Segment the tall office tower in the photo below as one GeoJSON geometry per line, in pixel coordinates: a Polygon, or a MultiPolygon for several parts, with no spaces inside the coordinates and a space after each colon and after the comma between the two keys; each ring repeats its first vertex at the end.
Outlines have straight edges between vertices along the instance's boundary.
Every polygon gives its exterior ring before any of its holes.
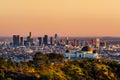
{"type": "Polygon", "coordinates": [[[30,32],[28,38],[27,36],[27,41],[31,46],[33,43],[32,33],[30,32]]]}
{"type": "Polygon", "coordinates": [[[58,44],[59,40],[58,42],[58,36],[59,35],[55,34],[54,39],[55,39],[55,43],[58,44]]]}
{"type": "Polygon", "coordinates": [[[18,35],[13,35],[13,46],[19,46],[20,44],[20,36],[18,35]]]}
{"type": "Polygon", "coordinates": [[[30,42],[32,38],[32,34],[33,33],[29,32],[29,36],[27,37],[27,41],[29,41],[30,42]]]}
{"type": "Polygon", "coordinates": [[[55,33],[55,39],[59,38],[58,37],[57,33],[56,35],[55,33]]]}
{"type": "Polygon", "coordinates": [[[32,38],[32,34],[33,33],[29,32],[29,38],[32,38]]]}
{"type": "Polygon", "coordinates": [[[44,45],[48,45],[48,35],[46,35],[43,37],[43,41],[44,45]]]}
{"type": "Polygon", "coordinates": [[[50,44],[53,45],[55,44],[55,41],[54,37],[50,37],[50,44]]]}
{"type": "Polygon", "coordinates": [[[22,37],[20,37],[20,45],[23,46],[24,46],[24,38],[22,37]]]}
{"type": "Polygon", "coordinates": [[[98,37],[96,40],[96,47],[99,48],[100,46],[100,39],[98,37]]]}
{"type": "Polygon", "coordinates": [[[43,45],[42,44],[42,37],[38,37],[39,42],[39,46],[43,45]]]}
{"type": "Polygon", "coordinates": [[[27,44],[27,40],[25,40],[24,43],[25,46],[29,46],[27,44]]]}

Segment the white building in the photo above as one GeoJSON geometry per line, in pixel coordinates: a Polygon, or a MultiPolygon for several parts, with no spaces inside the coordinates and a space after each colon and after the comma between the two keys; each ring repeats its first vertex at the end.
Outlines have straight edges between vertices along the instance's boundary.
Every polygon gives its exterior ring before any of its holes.
{"type": "Polygon", "coordinates": [[[88,58],[92,58],[96,59],[100,58],[98,52],[97,51],[92,49],[91,47],[87,46],[86,46],[82,48],[81,51],[70,53],[72,52],[67,51],[64,55],[65,60],[70,59],[79,59],[88,58]]]}

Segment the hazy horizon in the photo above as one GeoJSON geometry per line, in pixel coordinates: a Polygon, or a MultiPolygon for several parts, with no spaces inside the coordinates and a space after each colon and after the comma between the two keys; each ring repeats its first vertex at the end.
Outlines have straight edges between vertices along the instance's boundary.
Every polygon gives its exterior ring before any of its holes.
{"type": "MultiPolygon", "coordinates": [[[[66,36],[62,36],[58,34],[58,37],[65,38],[65,37],[74,38],[120,38],[120,36],[71,36],[73,35],[69,36],[65,35],[66,36]]],[[[25,38],[29,36],[29,34],[25,35],[17,34],[13,34],[9,36],[0,36],[0,38],[8,38],[6,37],[11,38],[14,36],[12,35],[20,35],[20,37],[24,37],[25,38]]],[[[35,36],[37,35],[32,35],[33,38],[42,37],[44,37],[44,35],[48,35],[48,37],[54,37],[56,35],[52,34],[54,35],[44,34],[43,35],[39,35],[35,36]]]]}
{"type": "Polygon", "coordinates": [[[36,1],[30,0],[19,0],[21,1],[15,0],[9,0],[11,1],[5,0],[1,0],[0,3],[0,36],[5,36],[10,37],[15,34],[18,34],[22,36],[26,36],[30,33],[28,32],[32,32],[33,36],[44,36],[44,34],[48,34],[50,36],[54,36],[55,32],[56,33],[60,36],[67,36],[74,37],[72,36],[79,37],[105,37],[103,36],[112,37],[120,37],[120,4],[119,6],[120,0],[74,0],[34,0],[36,1]]]}

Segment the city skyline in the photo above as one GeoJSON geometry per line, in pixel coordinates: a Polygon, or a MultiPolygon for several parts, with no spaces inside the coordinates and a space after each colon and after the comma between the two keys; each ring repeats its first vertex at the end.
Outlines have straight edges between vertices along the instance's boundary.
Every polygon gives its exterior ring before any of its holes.
{"type": "Polygon", "coordinates": [[[42,36],[45,34],[47,34],[51,36],[55,34],[56,33],[60,36],[64,36],[87,37],[93,37],[102,36],[119,37],[120,31],[119,32],[120,26],[120,4],[119,6],[120,1],[118,0],[113,1],[111,0],[99,0],[101,1],[91,0],[84,1],[76,0],[62,0],[58,1],[54,0],[40,1],[41,0],[32,1],[28,0],[20,1],[13,0],[9,1],[5,0],[1,0],[3,1],[0,1],[0,36],[7,36],[11,37],[14,34],[18,34],[23,36],[27,36],[28,34],[28,32],[32,32],[33,36],[42,36]]]}

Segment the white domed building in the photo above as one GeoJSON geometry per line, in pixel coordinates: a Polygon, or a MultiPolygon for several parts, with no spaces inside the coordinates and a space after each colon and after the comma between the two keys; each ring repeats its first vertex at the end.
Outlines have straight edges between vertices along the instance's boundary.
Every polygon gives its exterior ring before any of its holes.
{"type": "Polygon", "coordinates": [[[97,51],[92,49],[91,47],[87,46],[84,47],[80,50],[82,51],[74,52],[69,52],[67,51],[64,55],[65,60],[70,59],[78,59],[89,58],[93,59],[91,58],[96,59],[100,58],[98,52],[97,51]]]}

